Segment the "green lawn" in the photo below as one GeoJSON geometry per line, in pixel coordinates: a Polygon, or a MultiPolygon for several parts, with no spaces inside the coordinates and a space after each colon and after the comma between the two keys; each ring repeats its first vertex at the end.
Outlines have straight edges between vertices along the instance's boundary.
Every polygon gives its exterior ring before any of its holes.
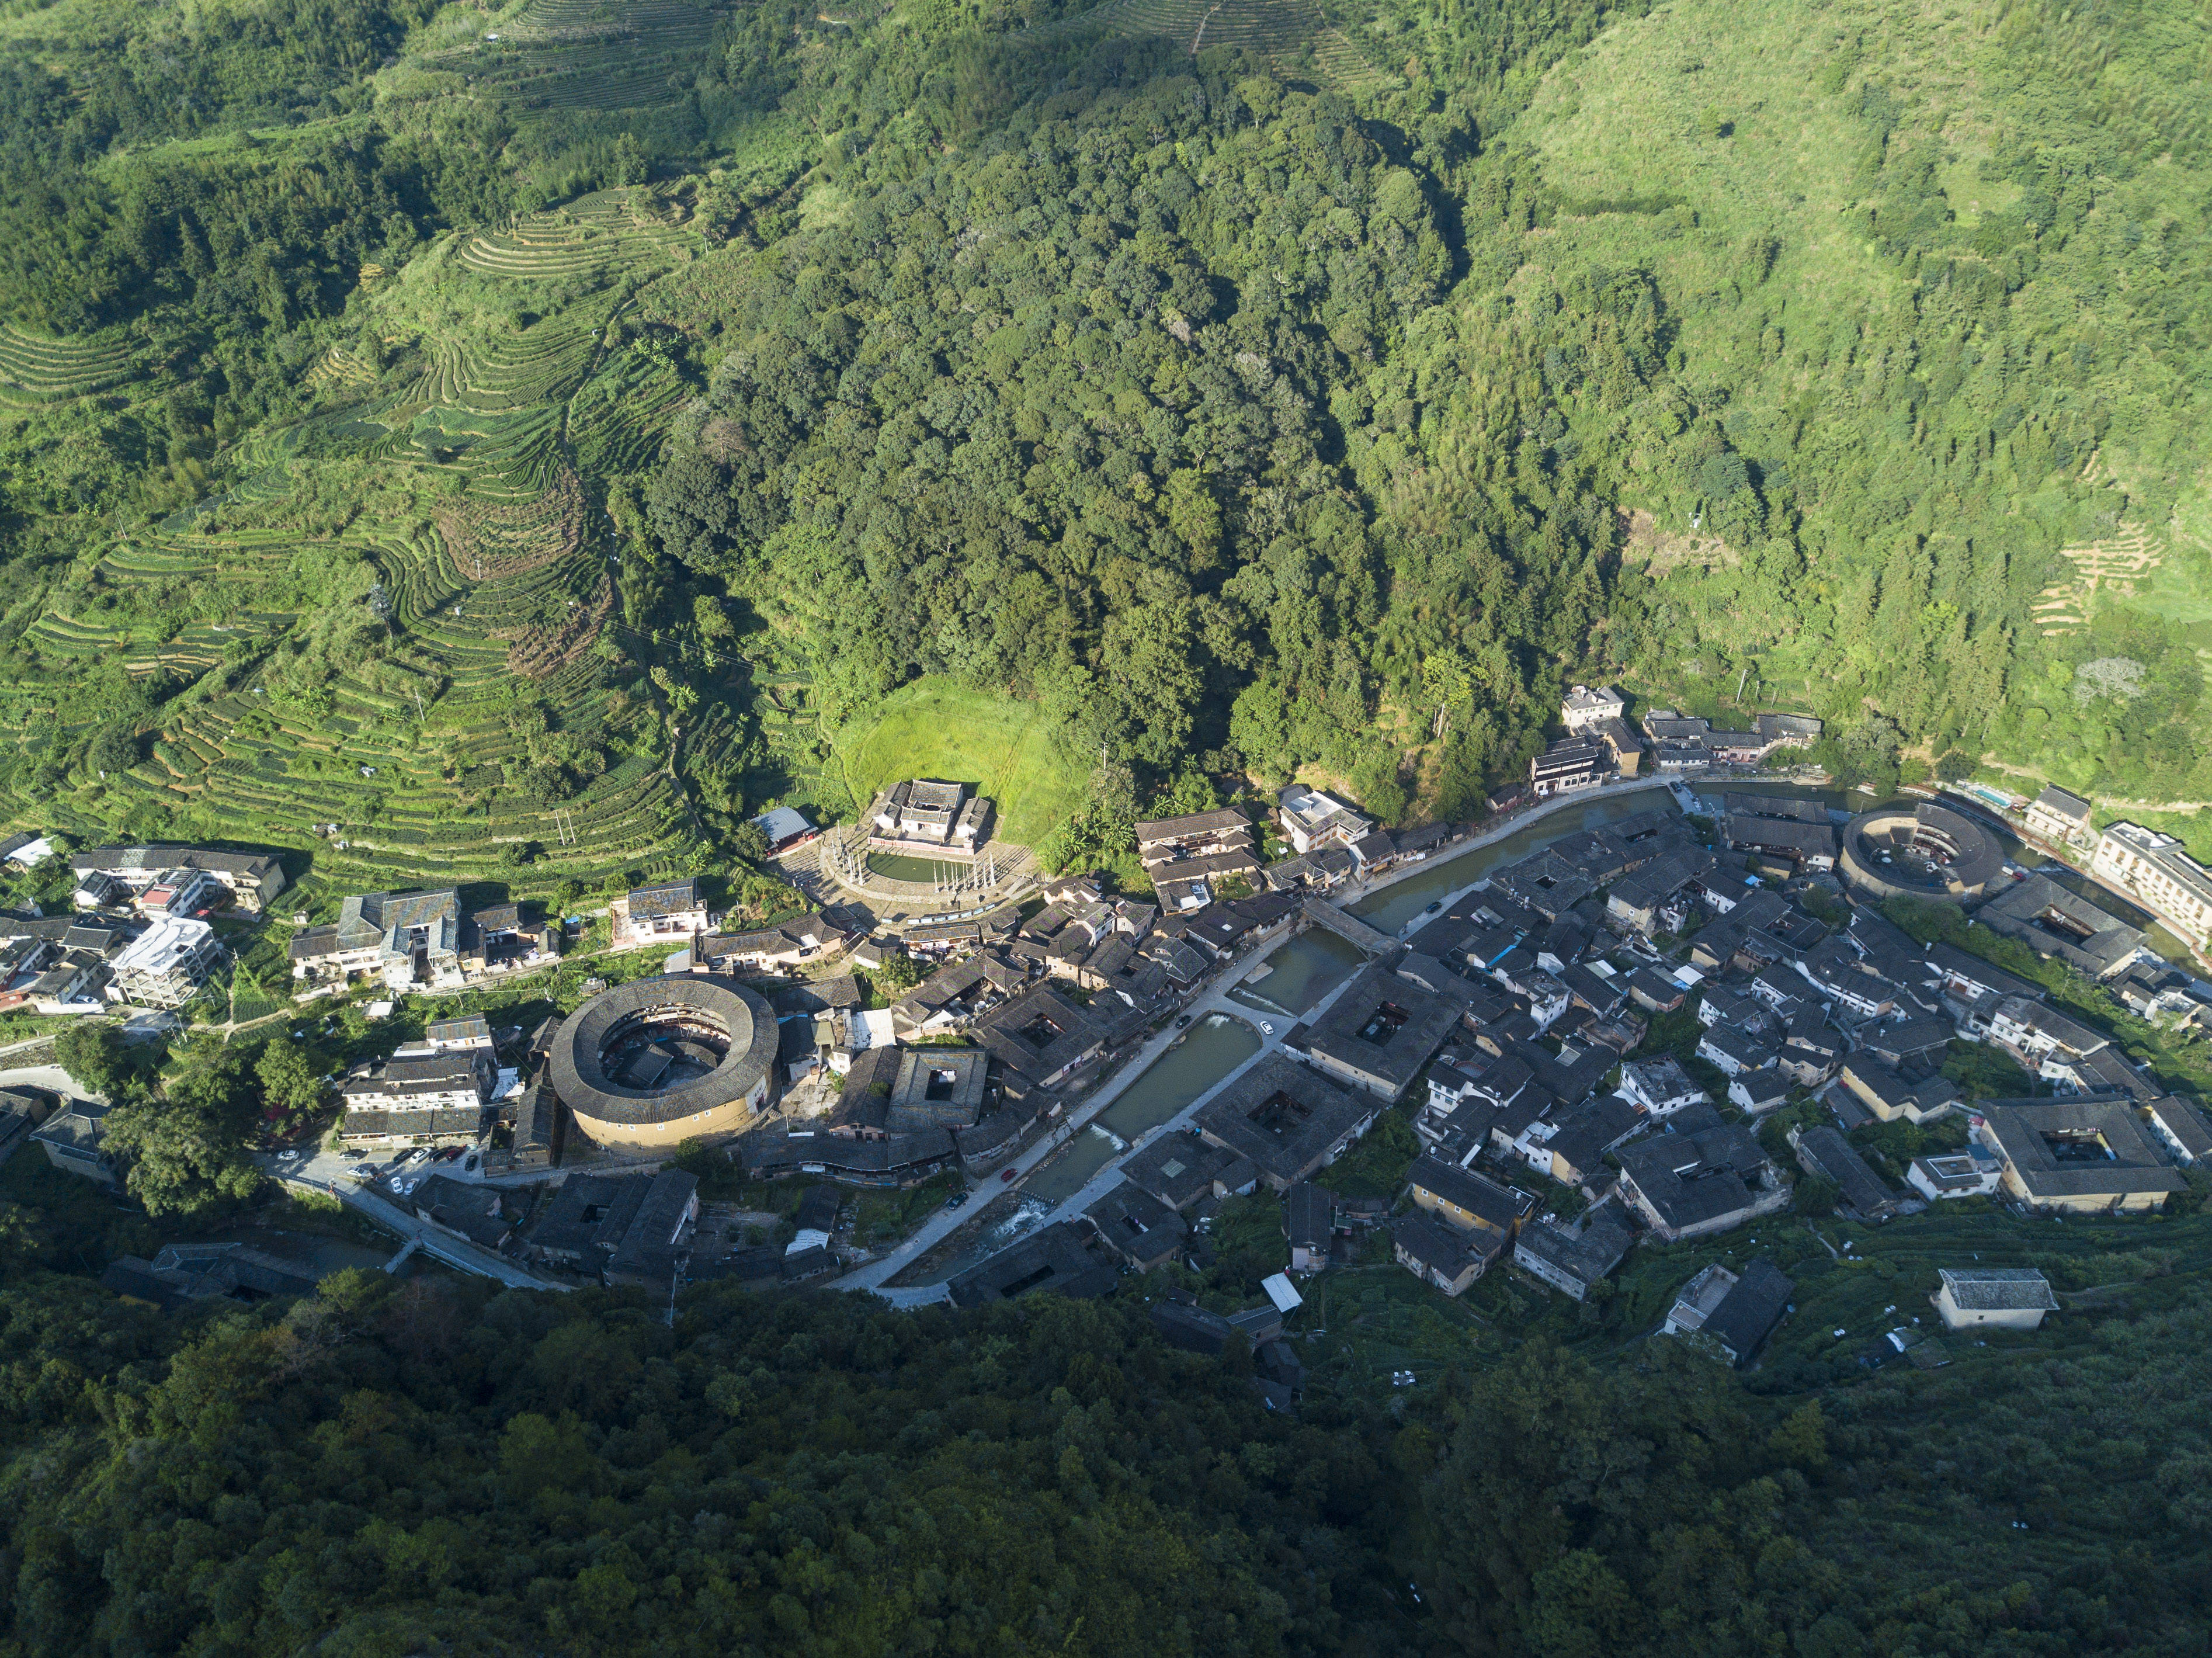
{"type": "Polygon", "coordinates": [[[878,789],[903,778],[921,777],[965,783],[997,802],[997,838],[1032,846],[1067,818],[1085,801],[1085,781],[1079,771],[1054,751],[1046,716],[1036,704],[969,690],[945,678],[931,676],[903,687],[885,701],[871,724],[848,726],[836,741],[836,754],[857,808],[864,811],[878,789]]]}

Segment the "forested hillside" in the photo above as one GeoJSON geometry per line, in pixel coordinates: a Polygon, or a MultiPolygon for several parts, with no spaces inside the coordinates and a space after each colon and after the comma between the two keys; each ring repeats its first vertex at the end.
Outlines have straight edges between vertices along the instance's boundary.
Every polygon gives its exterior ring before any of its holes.
{"type": "Polygon", "coordinates": [[[2212,795],[2197,728],[2212,610],[2205,465],[2206,237],[2205,20],[2178,4],[1539,6],[908,6],[838,13],[643,0],[608,6],[158,8],[72,0],[1,19],[0,258],[0,717],[19,738],[0,774],[11,816],[74,831],[310,840],[334,873],[609,875],[694,858],[774,799],[850,812],[832,742],[920,673],[1042,704],[1068,754],[1120,759],[1144,799],[1178,778],[1334,774],[1390,815],[1466,815],[1525,761],[1568,678],[1596,674],[1717,714],[1778,704],[1826,716],[1846,777],[1990,762],[2154,803],[2212,795]]]}
{"type": "Polygon", "coordinates": [[[1131,1290],[1107,1304],[1032,1299],[985,1313],[899,1312],[866,1298],[691,1291],[672,1329],[643,1296],[543,1295],[348,1272],[312,1300],[172,1324],[87,1282],[19,1270],[0,1297],[0,1416],[8,1493],[0,1650],[13,1654],[738,1653],[1713,1655],[2196,1653],[2206,1617],[2203,1422],[2207,1314],[2201,1289],[2077,1316],[2033,1363],[2002,1338],[1937,1372],[1891,1369],[1802,1392],[1750,1391],[1721,1364],[1663,1340],[1615,1368],[1545,1343],[1496,1346],[1485,1366],[1395,1393],[1354,1374],[1317,1374],[1297,1417],[1261,1409],[1243,1358],[1199,1359],[1162,1345],[1131,1290]]]}

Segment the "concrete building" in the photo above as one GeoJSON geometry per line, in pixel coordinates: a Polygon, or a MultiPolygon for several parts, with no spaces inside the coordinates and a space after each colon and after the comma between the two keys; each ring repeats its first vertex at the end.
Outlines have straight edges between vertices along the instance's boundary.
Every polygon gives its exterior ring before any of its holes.
{"type": "Polygon", "coordinates": [[[1291,784],[1279,795],[1278,817],[1283,829],[1296,851],[1303,856],[1330,843],[1346,846],[1373,831],[1376,823],[1331,794],[1299,784],[1291,784]]]}
{"type": "Polygon", "coordinates": [[[1620,720],[1625,715],[1627,704],[1626,698],[1617,690],[1608,686],[1590,687],[1577,684],[1570,691],[1562,703],[1561,721],[1571,733],[1583,733],[1609,721],[1620,720]]]}
{"type": "Polygon", "coordinates": [[[1978,1149],[1972,1148],[1961,1152],[1917,1158],[1908,1166],[1907,1185],[1930,1201],[1994,1195],[2002,1185],[2003,1161],[1978,1149]]]}
{"type": "Polygon", "coordinates": [[[2144,904],[2197,948],[2203,949],[2212,935],[2212,872],[2190,856],[2178,838],[2125,821],[2110,825],[2099,838],[2091,866],[2094,874],[2144,904]]]}
{"type": "Polygon", "coordinates": [[[196,997],[223,954],[210,926],[202,920],[162,915],[112,960],[112,979],[106,992],[112,1000],[125,1004],[169,1009],[181,1007],[196,997]]]}
{"type": "Polygon", "coordinates": [[[2057,1302],[2045,1275],[2033,1269],[1974,1266],[1938,1269],[1942,1285],[1930,1298],[1948,1331],[1990,1326],[2030,1330],[2039,1327],[2046,1312],[2057,1309],[2057,1302]]]}

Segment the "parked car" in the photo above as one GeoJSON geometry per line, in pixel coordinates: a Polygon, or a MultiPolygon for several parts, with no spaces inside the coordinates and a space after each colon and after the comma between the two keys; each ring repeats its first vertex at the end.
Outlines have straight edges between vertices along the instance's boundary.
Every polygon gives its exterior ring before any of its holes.
{"type": "Polygon", "coordinates": [[[1430,903],[1426,907],[1425,913],[1436,913],[1443,908],[1443,901],[1439,899],[1430,903]]]}
{"type": "Polygon", "coordinates": [[[945,1208],[948,1210],[957,1210],[964,1206],[968,1200],[969,1195],[965,1191],[953,1193],[946,1201],[945,1208]]]}
{"type": "Polygon", "coordinates": [[[1264,1035],[1272,1036],[1274,1033],[1274,1027],[1271,1022],[1261,1021],[1261,1028],[1264,1035]]]}
{"type": "Polygon", "coordinates": [[[1175,1028],[1181,1029],[1187,1027],[1192,1021],[1192,1015],[1187,1013],[1177,1016],[1175,1021],[1175,1028]]]}
{"type": "Polygon", "coordinates": [[[1000,1178],[1003,1182],[1012,1182],[1017,1178],[1019,1172],[1018,1168],[1012,1167],[1009,1167],[1002,1172],[1000,1178]]]}
{"type": "Polygon", "coordinates": [[[345,1171],[348,1178],[363,1183],[373,1181],[378,1171],[372,1166],[358,1166],[345,1171]]]}
{"type": "Polygon", "coordinates": [[[463,1166],[464,1172],[472,1172],[477,1169],[479,1161],[479,1154],[471,1150],[467,1155],[463,1166]]]}

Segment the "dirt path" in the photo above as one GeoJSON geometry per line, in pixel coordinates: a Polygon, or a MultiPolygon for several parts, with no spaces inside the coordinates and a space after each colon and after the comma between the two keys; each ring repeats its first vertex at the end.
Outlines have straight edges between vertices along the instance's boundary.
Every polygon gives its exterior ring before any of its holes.
{"type": "MultiPolygon", "coordinates": [[[[2212,806],[2212,801],[2150,802],[2101,795],[2089,796],[2094,804],[2121,812],[2193,814],[2212,806]]],[[[2042,775],[2031,770],[2002,762],[1990,753],[1981,756],[1981,764],[2012,777],[2045,782],[2042,775]]]]}

